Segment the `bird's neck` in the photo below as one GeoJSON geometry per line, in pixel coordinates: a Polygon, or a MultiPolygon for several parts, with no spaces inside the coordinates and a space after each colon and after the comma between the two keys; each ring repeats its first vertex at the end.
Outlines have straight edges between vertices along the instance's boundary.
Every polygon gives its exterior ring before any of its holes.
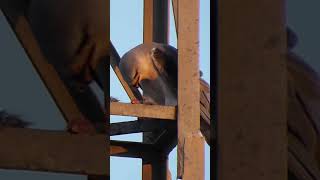
{"type": "Polygon", "coordinates": [[[165,101],[165,105],[174,106],[178,105],[177,104],[177,94],[176,90],[172,85],[172,84],[168,82],[166,78],[163,78],[161,82],[162,83],[161,85],[164,96],[165,101]]]}

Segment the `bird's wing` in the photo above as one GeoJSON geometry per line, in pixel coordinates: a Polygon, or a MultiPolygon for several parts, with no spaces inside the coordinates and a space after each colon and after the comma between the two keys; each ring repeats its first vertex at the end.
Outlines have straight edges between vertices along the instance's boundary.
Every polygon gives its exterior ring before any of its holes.
{"type": "Polygon", "coordinates": [[[305,63],[297,56],[293,53],[288,53],[288,59],[287,63],[288,71],[288,112],[287,116],[288,120],[288,136],[289,140],[288,143],[289,157],[291,157],[288,162],[288,170],[298,179],[306,179],[304,180],[313,179],[320,179],[319,164],[320,160],[319,147],[319,140],[320,106],[320,78],[312,68],[305,63]]]}
{"type": "Polygon", "coordinates": [[[210,112],[210,86],[202,79],[200,79],[200,111],[201,115],[200,120],[200,129],[205,138],[206,142],[210,145],[211,136],[210,135],[210,127],[211,123],[210,112]]]}
{"type": "Polygon", "coordinates": [[[303,103],[305,110],[305,112],[315,126],[319,134],[320,127],[320,78],[318,74],[308,65],[301,60],[298,56],[293,53],[289,53],[288,58],[289,58],[287,63],[289,75],[293,78],[294,87],[296,90],[296,94],[299,95],[301,103],[303,103]]]}

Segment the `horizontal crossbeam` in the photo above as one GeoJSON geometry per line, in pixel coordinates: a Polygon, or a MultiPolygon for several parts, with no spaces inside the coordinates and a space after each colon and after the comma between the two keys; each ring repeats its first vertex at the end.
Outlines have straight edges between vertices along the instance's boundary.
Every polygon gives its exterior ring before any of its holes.
{"type": "Polygon", "coordinates": [[[151,105],[137,104],[122,103],[116,102],[111,102],[110,105],[110,115],[111,115],[132,116],[146,118],[155,118],[162,119],[175,120],[176,118],[176,107],[172,106],[151,105]]]}
{"type": "Polygon", "coordinates": [[[145,143],[138,142],[120,141],[111,140],[110,143],[110,156],[124,157],[135,158],[152,158],[156,153],[158,157],[160,153],[160,152],[154,145],[145,143]]]}
{"type": "Polygon", "coordinates": [[[167,127],[172,127],[176,126],[176,122],[174,121],[158,120],[160,119],[155,120],[151,119],[153,120],[146,119],[148,120],[141,119],[138,121],[132,121],[116,123],[111,123],[110,126],[109,133],[110,131],[110,136],[120,135],[127,134],[135,133],[146,132],[160,131],[164,129],[161,125],[163,124],[162,122],[166,121],[165,123],[169,126],[167,127]]]}
{"type": "Polygon", "coordinates": [[[41,130],[17,128],[0,128],[0,142],[1,146],[0,151],[0,168],[5,169],[30,170],[41,171],[46,171],[67,173],[91,175],[108,175],[109,168],[109,164],[107,163],[106,138],[104,134],[94,135],[74,135],[69,133],[56,131],[41,130]]]}

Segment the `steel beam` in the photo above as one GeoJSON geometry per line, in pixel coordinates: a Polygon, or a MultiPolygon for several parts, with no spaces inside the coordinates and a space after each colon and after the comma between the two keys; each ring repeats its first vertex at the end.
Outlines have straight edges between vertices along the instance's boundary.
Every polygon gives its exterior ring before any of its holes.
{"type": "Polygon", "coordinates": [[[182,178],[185,180],[191,180],[195,179],[202,180],[204,179],[204,139],[200,132],[200,86],[199,63],[199,0],[195,0],[193,1],[179,1],[178,6],[178,22],[184,22],[182,23],[178,23],[178,50],[178,97],[178,178],[182,178]]]}
{"type": "Polygon", "coordinates": [[[109,165],[106,160],[107,156],[106,138],[105,135],[75,135],[64,132],[43,130],[39,130],[19,128],[0,128],[0,141],[1,145],[0,152],[0,168],[5,169],[30,170],[39,171],[46,171],[77,174],[90,175],[102,175],[104,176],[109,175],[109,165]]]}
{"type": "Polygon", "coordinates": [[[285,6],[285,1],[280,0],[265,0],[259,1],[251,0],[239,2],[231,0],[226,0],[218,2],[218,47],[219,51],[218,55],[218,72],[217,91],[218,95],[217,104],[217,149],[218,153],[216,178],[220,180],[240,179],[253,180],[287,179],[287,160],[288,156],[287,123],[287,104],[286,63],[285,57],[286,53],[285,6]]]}

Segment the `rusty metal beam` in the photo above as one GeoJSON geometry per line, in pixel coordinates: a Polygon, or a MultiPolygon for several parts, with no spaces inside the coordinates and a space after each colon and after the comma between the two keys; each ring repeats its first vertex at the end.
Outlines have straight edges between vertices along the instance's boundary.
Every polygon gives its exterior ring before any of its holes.
{"type": "Polygon", "coordinates": [[[135,158],[150,158],[154,156],[156,152],[161,154],[157,148],[153,145],[152,144],[136,142],[122,141],[111,140],[110,143],[110,156],[124,157],[135,158]]]}
{"type": "Polygon", "coordinates": [[[156,23],[153,23],[153,41],[156,42],[161,43],[168,44],[169,36],[169,4],[170,0],[160,0],[162,1],[157,0],[153,0],[153,21],[156,23]]]}
{"type": "Polygon", "coordinates": [[[120,135],[127,134],[143,132],[140,121],[135,120],[135,121],[122,122],[118,123],[111,123],[110,126],[109,133],[110,131],[110,136],[120,135]]]}
{"type": "Polygon", "coordinates": [[[144,4],[143,23],[143,41],[144,43],[148,42],[152,42],[153,40],[153,36],[154,18],[153,7],[154,0],[144,0],[144,4]]]}
{"type": "Polygon", "coordinates": [[[144,43],[149,42],[168,43],[169,23],[169,13],[168,9],[169,3],[170,0],[144,0],[144,6],[143,37],[143,41],[144,43]]]}
{"type": "Polygon", "coordinates": [[[222,180],[239,179],[254,180],[287,179],[287,160],[288,156],[287,135],[287,123],[286,119],[287,109],[286,100],[287,96],[286,73],[286,57],[285,6],[285,1],[280,0],[269,0],[259,1],[251,0],[241,3],[234,1],[226,0],[218,2],[218,35],[219,61],[218,66],[219,72],[217,88],[218,97],[217,106],[217,146],[218,155],[217,164],[217,175],[216,179],[222,180]]]}
{"type": "Polygon", "coordinates": [[[174,120],[176,119],[176,107],[172,106],[151,105],[137,104],[122,103],[116,102],[111,102],[110,105],[110,115],[132,116],[138,117],[151,118],[165,119],[174,120]]]}
{"type": "Polygon", "coordinates": [[[142,173],[142,179],[160,180],[171,180],[171,174],[169,170],[167,169],[168,165],[168,156],[158,155],[160,154],[156,154],[151,158],[144,158],[143,162],[142,163],[143,172],[142,173]]]}
{"type": "Polygon", "coordinates": [[[110,176],[109,175],[105,176],[93,175],[89,175],[91,176],[88,176],[87,180],[109,180],[110,178],[110,176]]]}
{"type": "Polygon", "coordinates": [[[27,10],[28,5],[28,1],[24,0],[0,0],[0,8],[6,16],[7,17],[9,22],[14,26],[17,22],[20,17],[24,15],[27,10]]]}
{"type": "MultiPolygon", "coordinates": [[[[106,16],[107,22],[107,26],[106,40],[105,40],[107,48],[109,53],[106,55],[104,63],[103,64],[99,66],[101,70],[100,71],[100,78],[102,75],[102,81],[104,89],[103,90],[105,99],[104,103],[105,105],[104,114],[106,126],[106,157],[106,163],[108,164],[109,168],[107,169],[108,173],[108,176],[92,176],[92,175],[87,177],[88,180],[109,180],[110,178],[110,127],[110,115],[109,117],[110,112],[110,108],[109,104],[110,100],[108,102],[106,97],[109,96],[110,92],[110,67],[109,69],[110,63],[110,49],[111,44],[106,42],[111,39],[110,38],[110,0],[106,0],[107,2],[107,6],[106,10],[107,18],[106,16]]],[[[99,75],[98,73],[95,74],[99,75]]]]}
{"type": "Polygon", "coordinates": [[[120,135],[127,134],[143,132],[151,132],[160,130],[161,131],[165,128],[169,127],[174,127],[176,124],[176,122],[169,120],[166,122],[166,126],[162,128],[161,129],[162,122],[165,120],[157,120],[151,119],[145,120],[141,119],[143,120],[137,121],[138,120],[125,122],[115,123],[111,123],[109,133],[110,131],[110,136],[120,135]]]}
{"type": "Polygon", "coordinates": [[[107,155],[106,150],[105,135],[73,135],[68,133],[55,131],[40,130],[16,128],[0,128],[0,141],[1,145],[0,152],[0,168],[5,169],[33,170],[38,171],[46,171],[67,173],[97,175],[108,175],[109,171],[109,165],[106,160],[107,155]]]}
{"type": "MultiPolygon", "coordinates": [[[[144,13],[143,36],[143,42],[146,43],[155,42],[168,44],[169,35],[168,37],[169,30],[169,13],[168,8],[169,4],[169,0],[163,0],[159,1],[155,0],[144,0],[144,13]]],[[[167,179],[164,172],[168,171],[167,163],[164,161],[154,161],[150,164],[147,159],[142,159],[144,164],[145,164],[142,168],[143,180],[165,180],[167,179]],[[152,174],[155,176],[146,176],[146,174],[152,174]]],[[[152,142],[158,139],[160,135],[162,135],[164,131],[156,131],[158,132],[143,133],[143,142],[152,142]]],[[[164,126],[163,124],[159,126],[164,126]]]]}
{"type": "MultiPolygon", "coordinates": [[[[173,124],[175,125],[169,126],[165,126],[165,131],[161,133],[159,133],[158,137],[153,138],[155,139],[154,145],[158,148],[161,149],[164,153],[168,154],[176,147],[177,143],[177,123],[173,124]]],[[[163,124],[162,126],[164,126],[163,124]]]]}
{"type": "Polygon", "coordinates": [[[204,139],[200,133],[200,80],[199,73],[199,0],[192,1],[179,1],[178,6],[178,22],[184,22],[179,24],[178,31],[178,59],[178,120],[178,178],[182,178],[185,180],[204,179],[204,139]]]}

